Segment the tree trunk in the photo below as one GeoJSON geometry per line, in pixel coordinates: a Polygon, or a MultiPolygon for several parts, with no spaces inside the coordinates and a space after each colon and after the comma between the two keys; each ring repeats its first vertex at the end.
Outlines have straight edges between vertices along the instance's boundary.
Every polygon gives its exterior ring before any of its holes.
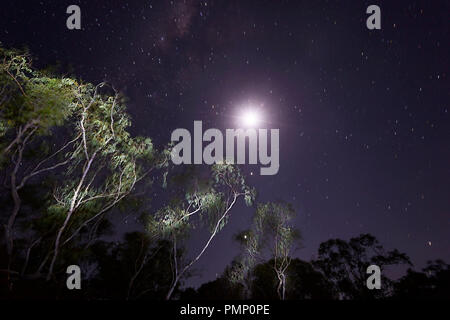
{"type": "Polygon", "coordinates": [[[166,296],[166,300],[169,300],[178,282],[184,273],[196,262],[197,262],[209,246],[211,242],[216,235],[218,231],[218,229],[221,223],[231,209],[234,205],[238,197],[239,196],[235,194],[233,197],[233,200],[229,206],[221,217],[216,224],[214,229],[211,235],[201,251],[189,264],[185,266],[177,276],[168,293],[166,296]]]}
{"type": "Polygon", "coordinates": [[[15,166],[11,175],[10,179],[11,185],[11,195],[13,199],[14,205],[13,210],[11,214],[5,227],[5,238],[7,249],[8,260],[7,264],[8,276],[8,284],[10,280],[10,272],[12,261],[12,257],[14,242],[13,227],[17,216],[20,210],[21,205],[21,201],[20,197],[18,193],[17,184],[17,173],[21,164],[22,160],[24,146],[20,146],[18,151],[18,155],[15,166]]]}
{"type": "Polygon", "coordinates": [[[59,251],[60,241],[63,233],[70,219],[73,212],[74,211],[69,211],[63,224],[61,228],[59,229],[55,242],[54,252],[46,279],[47,281],[51,279],[51,278],[56,260],[59,253],[59,251]]]}
{"type": "Polygon", "coordinates": [[[171,296],[172,295],[175,288],[179,280],[179,277],[177,277],[175,281],[173,283],[169,291],[166,296],[165,300],[170,300],[171,296]]]}

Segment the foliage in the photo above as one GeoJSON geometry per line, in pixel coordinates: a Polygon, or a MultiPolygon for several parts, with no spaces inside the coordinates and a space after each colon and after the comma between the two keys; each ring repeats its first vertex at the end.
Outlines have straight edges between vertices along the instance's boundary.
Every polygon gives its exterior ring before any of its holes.
{"type": "Polygon", "coordinates": [[[78,86],[78,82],[73,79],[46,75],[38,71],[32,69],[30,55],[16,50],[8,50],[0,47],[0,119],[2,136],[8,136],[14,132],[17,128],[22,129],[21,136],[35,128],[37,134],[49,134],[48,130],[53,126],[62,125],[65,120],[73,113],[75,105],[75,97],[78,86]]]}
{"type": "Polygon", "coordinates": [[[340,239],[331,239],[321,244],[318,251],[318,257],[313,263],[318,269],[332,281],[335,291],[340,293],[340,298],[345,299],[351,299],[374,298],[378,296],[387,296],[391,294],[392,284],[388,278],[382,274],[382,290],[367,290],[366,281],[367,276],[366,271],[368,266],[374,264],[378,266],[383,270],[387,266],[391,265],[406,264],[412,265],[407,255],[396,250],[385,252],[383,248],[375,237],[369,234],[363,234],[355,238],[351,238],[348,242],[340,239]]]}
{"type": "MultiPolygon", "coordinates": [[[[295,216],[295,212],[293,208],[290,204],[282,203],[259,203],[256,209],[253,221],[252,229],[245,231],[235,238],[243,245],[243,253],[240,259],[240,263],[236,264],[233,270],[230,274],[230,281],[233,283],[245,283],[245,280],[251,278],[251,273],[258,260],[264,255],[264,251],[269,251],[273,264],[272,266],[278,280],[278,293],[280,299],[284,299],[284,294],[286,286],[286,272],[291,260],[290,256],[295,242],[300,241],[300,235],[297,229],[293,228],[290,223],[291,219],[295,216]]],[[[251,286],[251,282],[246,285],[251,286]]]]}
{"type": "MultiPolygon", "coordinates": [[[[317,299],[330,299],[334,298],[334,294],[332,285],[325,276],[314,268],[311,263],[297,259],[292,259],[286,271],[287,278],[289,279],[286,284],[286,299],[292,300],[317,299]]],[[[274,259],[257,265],[253,270],[251,298],[254,299],[275,300],[279,298],[277,290],[278,282],[278,278],[276,272],[273,267],[274,259]]]]}
{"type": "Polygon", "coordinates": [[[17,267],[23,262],[21,269],[26,270],[31,249],[41,254],[42,261],[37,271],[38,275],[49,262],[47,279],[51,277],[62,246],[69,246],[74,239],[80,241],[83,232],[88,234],[85,243],[86,248],[93,242],[104,224],[105,215],[120,204],[133,190],[138,182],[146,178],[147,182],[152,180],[149,174],[153,169],[163,169],[167,167],[169,151],[158,152],[149,137],[134,137],[128,132],[131,122],[123,98],[114,88],[104,83],[94,85],[65,77],[59,77],[33,68],[30,55],[26,52],[0,48],[0,156],[2,160],[2,169],[10,182],[6,187],[12,199],[6,204],[10,216],[1,216],[5,221],[5,237],[8,256],[6,268],[17,267]],[[23,198],[29,185],[37,181],[51,181],[50,185],[43,183],[39,193],[43,199],[39,217],[24,215],[25,210],[23,198]],[[34,239],[25,256],[14,254],[14,240],[18,236],[16,223],[18,219],[27,227],[20,231],[34,239]],[[48,245],[53,242],[53,249],[48,245]]]}
{"type": "Polygon", "coordinates": [[[433,261],[428,261],[427,266],[422,269],[422,272],[415,271],[410,268],[407,270],[407,274],[394,283],[394,292],[393,297],[397,299],[450,299],[450,265],[441,260],[437,260],[433,261]]]}
{"type": "MultiPolygon", "coordinates": [[[[196,229],[204,227],[208,228],[210,235],[208,239],[203,245],[201,250],[191,261],[184,264],[177,260],[176,254],[172,255],[174,256],[173,271],[174,277],[172,290],[186,271],[200,258],[209,246],[214,237],[224,228],[227,223],[230,216],[230,211],[235,204],[238,198],[242,197],[247,205],[251,205],[255,196],[255,191],[246,185],[244,177],[238,166],[223,162],[212,166],[210,170],[209,177],[204,181],[192,180],[196,187],[186,192],[183,199],[174,199],[171,204],[159,210],[154,216],[149,218],[148,227],[149,232],[154,238],[165,239],[171,241],[175,252],[180,245],[180,241],[185,240],[189,235],[190,230],[196,229]]],[[[170,290],[166,298],[171,298],[172,293],[170,290]]]]}
{"type": "Polygon", "coordinates": [[[171,284],[171,277],[165,272],[170,266],[170,258],[171,250],[170,243],[162,241],[154,244],[145,233],[133,232],[125,235],[124,241],[116,244],[99,241],[93,244],[91,257],[96,257],[91,261],[95,268],[95,272],[89,285],[92,288],[88,294],[95,297],[99,296],[110,299],[164,299],[165,295],[171,284]]]}

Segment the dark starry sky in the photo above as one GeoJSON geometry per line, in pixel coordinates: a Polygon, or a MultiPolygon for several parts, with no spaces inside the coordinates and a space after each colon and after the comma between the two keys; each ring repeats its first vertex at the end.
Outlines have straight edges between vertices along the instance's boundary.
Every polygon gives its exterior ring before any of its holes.
{"type": "MultiPolygon", "coordinates": [[[[253,1],[249,0],[203,1],[189,0],[181,1],[2,1],[0,6],[0,41],[7,46],[18,47],[27,46],[36,57],[36,66],[60,63],[63,70],[70,70],[83,79],[94,83],[107,80],[123,91],[129,99],[129,110],[134,120],[132,132],[151,136],[159,146],[169,141],[171,132],[178,127],[193,130],[193,120],[202,120],[205,128],[232,128],[236,126],[234,117],[243,101],[251,100],[263,104],[265,126],[280,129],[280,172],[275,176],[250,175],[249,182],[258,189],[260,201],[281,200],[292,202],[299,213],[296,222],[304,237],[304,248],[296,252],[299,257],[309,259],[315,254],[319,243],[333,237],[347,238],[368,232],[374,234],[388,248],[396,248],[409,254],[416,265],[421,266],[427,259],[450,258],[450,174],[449,113],[450,1],[253,1]],[[69,31],[66,27],[66,7],[71,4],[79,4],[82,15],[82,31],[69,31]],[[382,30],[367,30],[365,23],[367,6],[372,4],[381,6],[382,30]]],[[[245,227],[252,211],[239,206],[233,214],[230,224],[197,266],[203,275],[192,283],[213,279],[238,252],[231,239],[232,234],[245,227]]],[[[258,167],[246,166],[245,172],[258,171],[258,167]]]]}

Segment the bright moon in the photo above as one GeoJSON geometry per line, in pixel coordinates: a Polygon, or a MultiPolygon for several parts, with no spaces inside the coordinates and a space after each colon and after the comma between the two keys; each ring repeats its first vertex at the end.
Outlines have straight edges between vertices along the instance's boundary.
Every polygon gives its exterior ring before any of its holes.
{"type": "Polygon", "coordinates": [[[253,127],[257,126],[260,122],[261,121],[261,117],[259,113],[255,110],[249,109],[242,114],[241,119],[243,123],[246,127],[253,127]]]}

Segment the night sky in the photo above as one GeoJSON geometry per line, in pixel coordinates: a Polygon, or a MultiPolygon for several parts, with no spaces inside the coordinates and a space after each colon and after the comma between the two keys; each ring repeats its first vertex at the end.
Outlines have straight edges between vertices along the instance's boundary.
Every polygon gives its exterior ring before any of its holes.
{"type": "MultiPolygon", "coordinates": [[[[320,243],[331,238],[349,239],[362,233],[373,233],[387,249],[396,248],[408,254],[417,267],[422,267],[427,259],[450,258],[450,137],[449,133],[450,85],[450,1],[250,1],[246,0],[206,1],[10,1],[2,0],[0,7],[0,41],[7,47],[28,47],[36,58],[35,67],[60,64],[62,69],[94,84],[107,79],[128,96],[129,112],[133,119],[132,133],[151,136],[159,147],[170,141],[171,132],[177,128],[186,128],[193,132],[193,120],[203,120],[203,128],[235,128],[241,106],[249,101],[261,106],[265,128],[280,128],[280,170],[276,176],[259,176],[259,166],[244,166],[249,183],[257,188],[259,201],[284,200],[293,204],[299,214],[295,222],[303,236],[303,248],[295,252],[298,257],[308,260],[314,256],[320,243]],[[81,6],[82,30],[66,29],[66,7],[72,4],[81,6]],[[368,30],[366,9],[371,3],[381,7],[381,30],[368,30]]],[[[191,281],[195,285],[221,273],[238,251],[231,235],[249,226],[252,210],[240,206],[233,211],[229,226],[215,239],[212,247],[196,266],[201,276],[191,281]]],[[[121,219],[116,228],[125,230],[121,219]]]]}

